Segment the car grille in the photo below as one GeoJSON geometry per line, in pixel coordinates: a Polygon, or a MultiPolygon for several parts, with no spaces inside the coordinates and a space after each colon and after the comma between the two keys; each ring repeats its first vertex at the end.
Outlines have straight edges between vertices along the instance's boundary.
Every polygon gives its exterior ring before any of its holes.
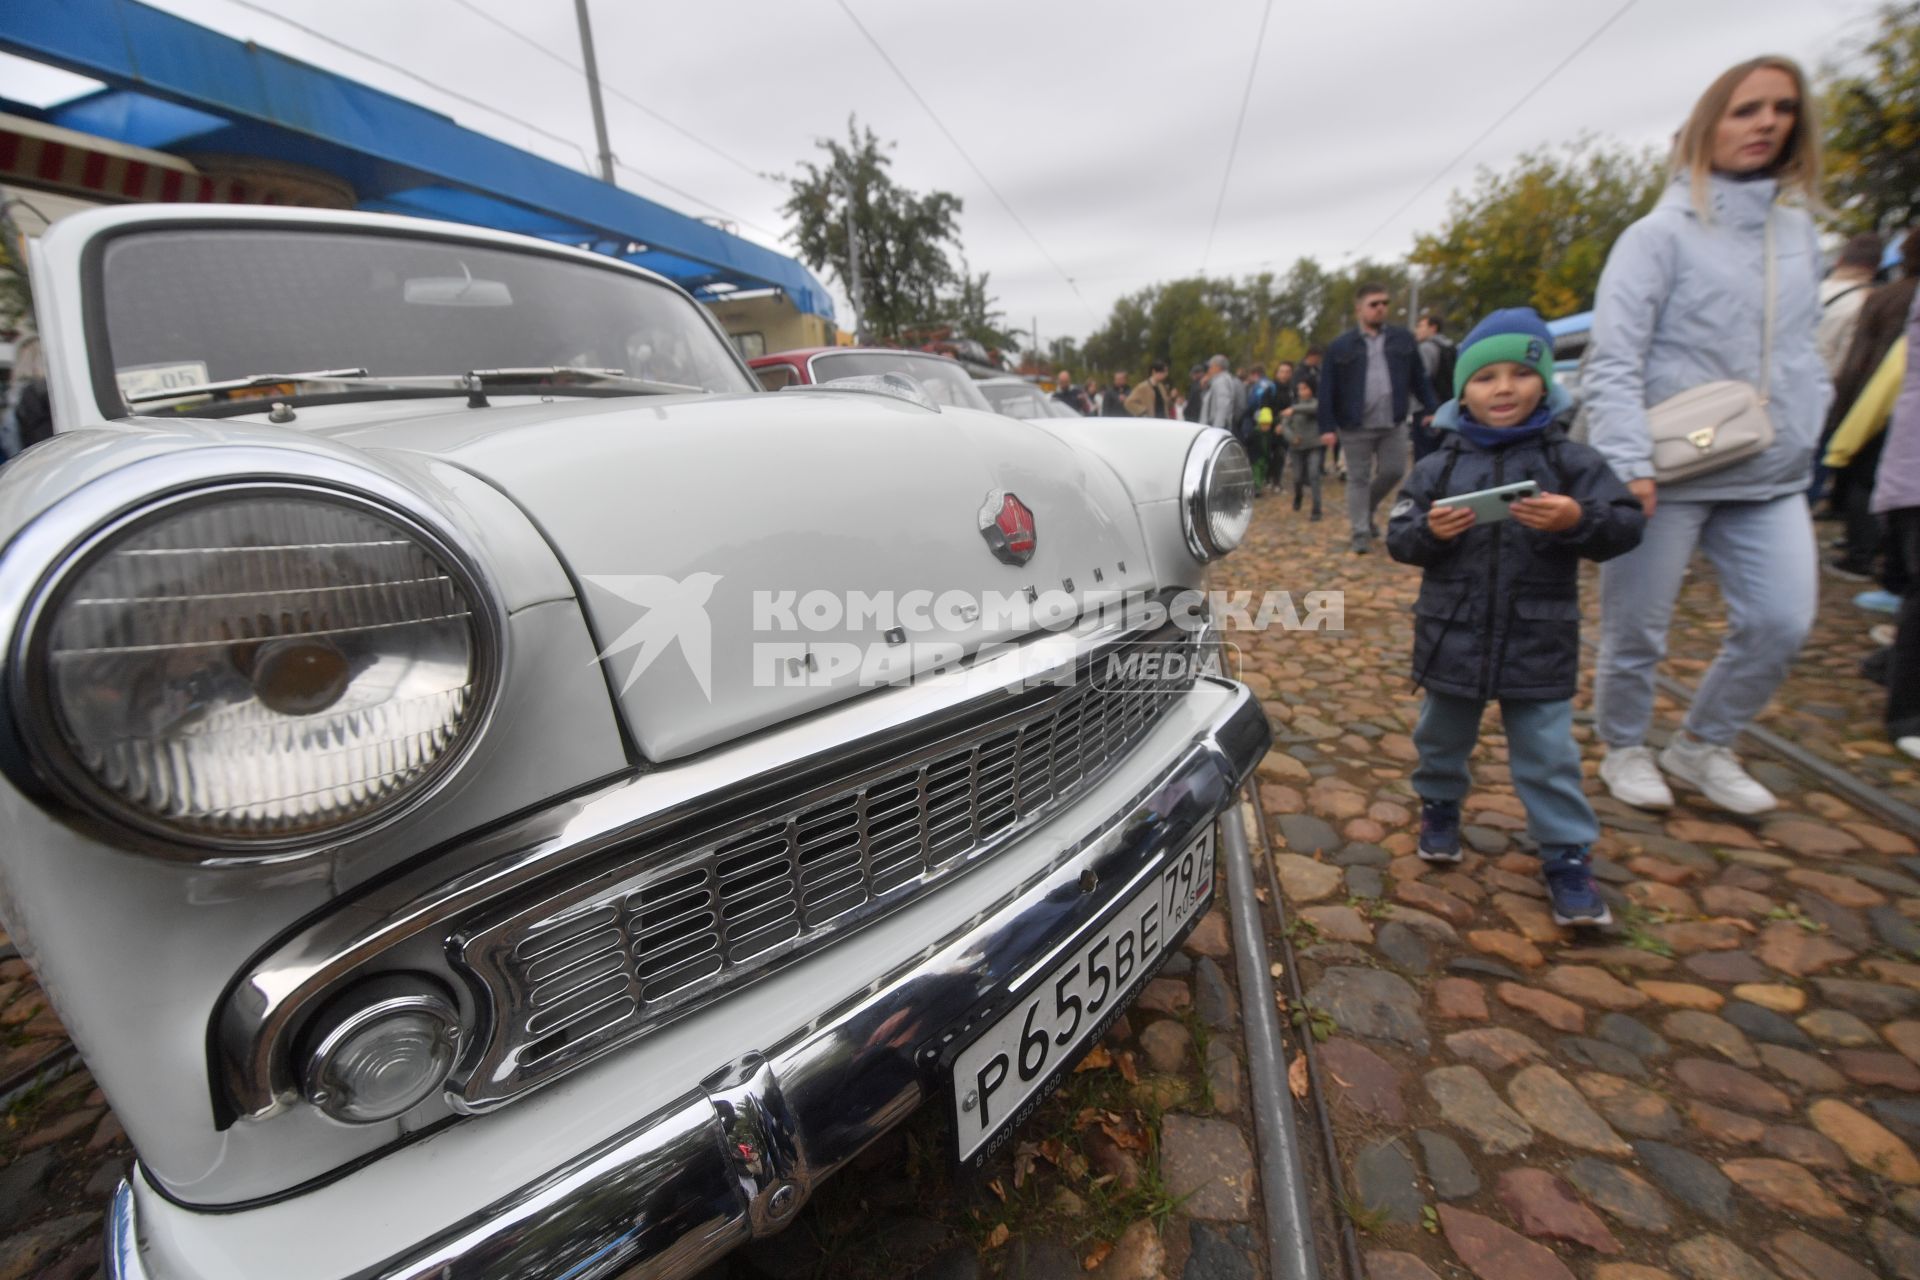
{"type": "Polygon", "coordinates": [[[1193,638],[1165,630],[1104,653],[1070,685],[1050,687],[981,722],[887,751],[887,761],[727,829],[662,848],[654,844],[599,863],[588,884],[572,884],[457,942],[456,957],[488,990],[496,1012],[488,1042],[465,1077],[463,1101],[476,1109],[504,1101],[703,1001],[735,982],[821,944],[907,901],[1009,842],[1009,837],[1085,790],[1128,753],[1193,680],[1193,638]],[[1159,659],[1175,652],[1187,661],[1139,661],[1148,653],[1159,659]]]}

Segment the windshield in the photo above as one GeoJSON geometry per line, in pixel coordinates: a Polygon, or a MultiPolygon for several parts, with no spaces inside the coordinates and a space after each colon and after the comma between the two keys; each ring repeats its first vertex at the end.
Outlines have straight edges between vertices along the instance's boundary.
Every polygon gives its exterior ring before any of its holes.
{"type": "MultiPolygon", "coordinates": [[[[727,345],[688,299],[650,280],[544,255],[414,236],[271,228],[200,228],[136,232],[110,240],[101,263],[99,303],[109,348],[95,367],[110,368],[119,396],[129,396],[265,373],[363,367],[370,378],[460,375],[472,370],[559,366],[620,370],[635,378],[717,392],[755,391],[727,345]]],[[[103,401],[113,396],[101,377],[103,401]]]]}
{"type": "Polygon", "coordinates": [[[981,393],[974,381],[955,363],[940,358],[908,352],[864,352],[824,353],[812,359],[813,378],[818,383],[840,378],[896,372],[905,373],[919,381],[934,400],[942,405],[992,411],[992,407],[981,393]]]}
{"type": "Polygon", "coordinates": [[[983,383],[980,388],[997,412],[1007,416],[1023,419],[1037,419],[1051,416],[1045,396],[1030,385],[1007,383],[983,383]]]}

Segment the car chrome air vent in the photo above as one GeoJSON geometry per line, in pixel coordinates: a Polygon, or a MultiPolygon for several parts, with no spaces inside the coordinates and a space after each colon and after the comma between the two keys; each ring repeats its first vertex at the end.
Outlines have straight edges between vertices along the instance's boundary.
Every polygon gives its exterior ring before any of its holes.
{"type": "Polygon", "coordinates": [[[677,844],[618,847],[568,880],[460,929],[451,953],[484,993],[493,1013],[472,1059],[460,1065],[453,1085],[457,1103],[475,1111],[498,1105],[704,1002],[724,989],[829,942],[992,853],[1105,775],[1151,728],[1172,699],[1193,683],[1194,663],[1124,662],[1128,649],[1194,647],[1193,635],[1172,628],[1129,642],[1069,685],[1049,687],[983,721],[889,753],[881,763],[677,844]]]}

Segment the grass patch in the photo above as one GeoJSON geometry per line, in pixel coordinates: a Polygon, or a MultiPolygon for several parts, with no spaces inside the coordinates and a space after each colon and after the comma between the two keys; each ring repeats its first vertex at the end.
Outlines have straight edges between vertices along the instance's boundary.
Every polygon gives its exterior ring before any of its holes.
{"type": "Polygon", "coordinates": [[[1788,903],[1770,910],[1761,918],[1770,922],[1785,922],[1793,924],[1809,933],[1822,933],[1827,931],[1827,925],[1812,919],[1797,903],[1788,903]]]}
{"type": "Polygon", "coordinates": [[[1317,1042],[1324,1042],[1338,1030],[1338,1024],[1331,1013],[1310,1005],[1304,1005],[1292,1011],[1290,1020],[1296,1031],[1303,1036],[1310,1036],[1317,1042]]]}
{"type": "Polygon", "coordinates": [[[1376,1235],[1388,1224],[1389,1216],[1387,1209],[1371,1207],[1356,1198],[1343,1195],[1337,1201],[1340,1210],[1352,1223],[1359,1234],[1376,1235]]]}
{"type": "Polygon", "coordinates": [[[1208,1063],[1212,1036],[1211,1030],[1193,1007],[1189,1006],[1182,1011],[1181,1018],[1192,1040],[1196,1057],[1196,1076],[1198,1083],[1199,1101],[1206,1112],[1211,1113],[1215,1108],[1215,1100],[1208,1063]]]}
{"type": "Polygon", "coordinates": [[[1620,941],[1626,946],[1670,959],[1675,953],[1671,945],[1651,931],[1650,925],[1667,922],[1656,918],[1654,914],[1637,904],[1629,904],[1620,914],[1620,941]]]}

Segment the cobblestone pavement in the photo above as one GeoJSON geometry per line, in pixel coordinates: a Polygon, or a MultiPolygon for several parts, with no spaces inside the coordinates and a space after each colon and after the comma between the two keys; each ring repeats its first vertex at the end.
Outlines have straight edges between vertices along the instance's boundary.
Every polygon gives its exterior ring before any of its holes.
{"type": "MultiPolygon", "coordinates": [[[[1752,821],[1717,812],[1691,792],[1667,815],[1644,814],[1613,803],[1592,778],[1599,757],[1586,716],[1576,729],[1604,831],[1595,865],[1620,923],[1597,938],[1577,940],[1550,922],[1493,713],[1477,756],[1462,868],[1439,873],[1413,858],[1418,807],[1406,782],[1418,698],[1406,680],[1417,573],[1382,556],[1352,557],[1337,523],[1308,524],[1264,498],[1248,547],[1226,563],[1220,587],[1346,590],[1345,634],[1268,634],[1243,645],[1246,676],[1265,698],[1280,735],[1258,776],[1308,1009],[1295,1013],[1315,1034],[1342,1162],[1340,1197],[1373,1279],[1591,1277],[1595,1280],[1843,1280],[1920,1275],[1920,860],[1913,840],[1779,764],[1754,756],[1754,771],[1783,795],[1781,810],[1752,821]]],[[[1789,738],[1895,794],[1913,795],[1916,770],[1885,747],[1877,725],[1881,692],[1856,674],[1873,617],[1850,606],[1857,585],[1827,582],[1816,637],[1766,723],[1789,738]]],[[[1692,684],[1721,635],[1710,569],[1697,563],[1683,597],[1670,673],[1692,684]]],[[[1683,709],[1663,697],[1659,720],[1673,725],[1683,709]]]]}
{"type": "MultiPolygon", "coordinates": [[[[1289,929],[1268,939],[1276,960],[1292,952],[1306,1007],[1288,1005],[1290,1041],[1311,1037],[1324,1096],[1298,1109],[1325,1276],[1341,1276],[1339,1237],[1352,1228],[1371,1279],[1846,1280],[1920,1276],[1920,854],[1911,839],[1777,763],[1757,758],[1754,770],[1784,795],[1783,810],[1756,822],[1732,818],[1688,797],[1668,816],[1644,815],[1595,798],[1606,829],[1599,865],[1620,923],[1600,939],[1572,940],[1547,919],[1493,716],[1476,760],[1467,863],[1441,875],[1415,860],[1410,728],[1419,700],[1406,682],[1416,573],[1381,556],[1351,557],[1338,519],[1310,525],[1267,497],[1245,548],[1225,563],[1217,587],[1346,590],[1345,631],[1237,636],[1246,677],[1269,708],[1279,738],[1257,777],[1270,854],[1256,847],[1259,875],[1285,898],[1289,929]],[[1341,1164],[1337,1181],[1317,1162],[1311,1103],[1329,1105],[1341,1164]]],[[[1016,1277],[1247,1280],[1267,1273],[1236,979],[1224,907],[1216,907],[1128,1013],[983,1177],[951,1174],[944,1105],[932,1104],[820,1190],[790,1230],[730,1258],[702,1280],[1016,1277]]],[[[65,1071],[65,1038],[22,962],[0,959],[0,1090],[14,1082],[0,1139],[0,1280],[96,1275],[104,1202],[132,1154],[84,1069],[65,1071]]],[[[1814,638],[1766,724],[1805,747],[1913,803],[1920,774],[1886,748],[1877,726],[1881,692],[1856,674],[1873,617],[1850,607],[1857,585],[1830,581],[1814,638]]],[[[1698,566],[1683,595],[1670,674],[1695,682],[1722,629],[1709,569],[1698,566]]]]}

